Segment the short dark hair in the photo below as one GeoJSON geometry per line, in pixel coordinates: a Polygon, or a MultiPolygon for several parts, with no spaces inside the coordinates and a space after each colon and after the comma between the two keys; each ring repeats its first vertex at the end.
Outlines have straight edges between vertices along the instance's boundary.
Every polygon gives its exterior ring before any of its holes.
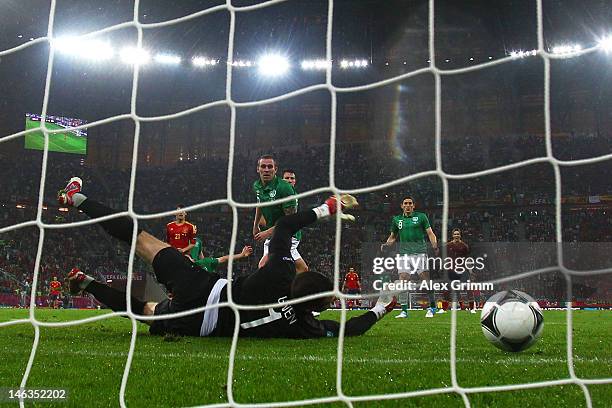
{"type": "Polygon", "coordinates": [[[262,159],[270,159],[274,161],[275,166],[276,168],[276,164],[277,164],[275,159],[272,155],[268,154],[264,154],[258,158],[257,162],[258,166],[260,162],[262,159]]]}
{"type": "MultiPolygon", "coordinates": [[[[316,272],[308,271],[296,275],[291,286],[291,298],[294,299],[319,293],[328,292],[333,290],[333,283],[328,277],[316,272]]],[[[327,297],[323,297],[303,302],[294,305],[295,309],[306,311],[322,311],[328,306],[327,297]]]]}
{"type": "Polygon", "coordinates": [[[181,209],[185,207],[184,204],[179,204],[175,207],[178,209],[181,209]]]}
{"type": "Polygon", "coordinates": [[[461,235],[461,230],[459,228],[455,228],[453,229],[452,229],[451,233],[455,233],[453,232],[458,231],[461,235]]]}
{"type": "Polygon", "coordinates": [[[284,169],[282,172],[282,174],[288,173],[292,173],[295,174],[295,171],[293,169],[287,168],[288,169],[284,169]]]}
{"type": "Polygon", "coordinates": [[[415,202],[414,198],[411,196],[405,196],[402,200],[402,202],[406,200],[407,199],[409,199],[413,201],[413,203],[415,202]]]}

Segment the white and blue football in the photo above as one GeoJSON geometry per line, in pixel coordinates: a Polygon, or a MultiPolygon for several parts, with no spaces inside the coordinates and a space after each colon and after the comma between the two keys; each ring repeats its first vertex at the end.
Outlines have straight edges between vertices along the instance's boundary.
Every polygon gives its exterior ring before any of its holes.
{"type": "Polygon", "coordinates": [[[541,337],[544,324],[542,311],[537,302],[530,296],[523,292],[516,290],[511,290],[497,293],[489,298],[483,308],[481,315],[481,326],[484,335],[491,343],[502,350],[514,352],[522,351],[530,347],[541,337]]]}

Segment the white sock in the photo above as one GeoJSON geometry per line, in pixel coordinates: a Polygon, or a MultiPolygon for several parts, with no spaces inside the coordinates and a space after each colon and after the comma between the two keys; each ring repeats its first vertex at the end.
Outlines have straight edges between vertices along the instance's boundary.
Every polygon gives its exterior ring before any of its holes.
{"type": "Polygon", "coordinates": [[[317,219],[325,218],[330,216],[330,211],[329,206],[325,203],[315,208],[313,208],[313,210],[317,216],[317,219]]]}
{"type": "Polygon", "coordinates": [[[369,310],[373,312],[376,314],[377,318],[377,319],[381,319],[386,313],[386,310],[384,305],[380,304],[377,303],[374,307],[369,310]]]}
{"type": "Polygon", "coordinates": [[[80,193],[75,193],[72,197],[74,207],[79,207],[87,198],[84,194],[80,193]]]}

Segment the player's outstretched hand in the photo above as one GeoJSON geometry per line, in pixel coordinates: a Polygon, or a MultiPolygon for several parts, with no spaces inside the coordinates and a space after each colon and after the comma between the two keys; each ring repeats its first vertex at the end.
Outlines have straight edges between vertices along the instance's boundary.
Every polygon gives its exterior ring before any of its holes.
{"type": "Polygon", "coordinates": [[[271,237],[272,234],[271,229],[267,229],[269,230],[262,231],[255,234],[254,239],[259,242],[263,241],[271,237]]]}
{"type": "Polygon", "coordinates": [[[253,252],[253,251],[252,247],[247,245],[246,247],[245,245],[241,252],[241,254],[243,257],[247,257],[251,255],[253,252]]]}

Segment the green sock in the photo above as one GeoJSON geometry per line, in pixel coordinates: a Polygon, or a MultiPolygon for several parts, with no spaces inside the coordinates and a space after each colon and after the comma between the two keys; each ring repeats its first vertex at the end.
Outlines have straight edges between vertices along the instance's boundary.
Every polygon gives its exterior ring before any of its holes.
{"type": "Polygon", "coordinates": [[[407,313],[408,311],[408,305],[406,304],[402,304],[402,312],[403,312],[407,313]]]}

